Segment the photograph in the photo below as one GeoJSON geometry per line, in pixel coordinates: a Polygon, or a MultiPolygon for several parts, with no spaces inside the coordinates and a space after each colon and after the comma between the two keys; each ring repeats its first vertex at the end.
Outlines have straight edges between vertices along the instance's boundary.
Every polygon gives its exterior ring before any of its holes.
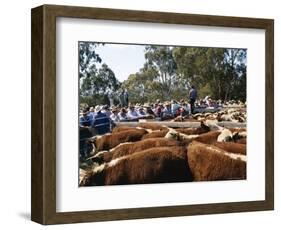
{"type": "Polygon", "coordinates": [[[218,47],[197,47],[172,45],[138,44],[104,43],[92,41],[78,41],[78,48],[79,62],[77,79],[79,83],[79,109],[78,113],[79,141],[79,186],[95,186],[186,182],[233,180],[245,180],[247,176],[247,126],[247,94],[246,90],[247,74],[247,49],[218,47]]]}
{"type": "Polygon", "coordinates": [[[229,12],[207,14],[182,13],[185,11],[152,11],[141,9],[106,8],[63,5],[42,5],[31,9],[31,206],[31,220],[43,225],[172,217],[274,210],[274,132],[274,25],[276,21],[272,18],[263,18],[246,13],[229,16],[229,12]]]}

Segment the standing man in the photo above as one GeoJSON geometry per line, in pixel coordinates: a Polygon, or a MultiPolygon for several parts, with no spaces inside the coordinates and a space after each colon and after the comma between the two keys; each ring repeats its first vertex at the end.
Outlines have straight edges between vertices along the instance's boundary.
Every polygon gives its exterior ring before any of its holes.
{"type": "Polygon", "coordinates": [[[191,90],[189,92],[189,99],[191,114],[195,113],[194,112],[194,109],[195,103],[197,96],[197,91],[194,86],[193,84],[191,87],[191,90]]]}
{"type": "Polygon", "coordinates": [[[108,98],[110,103],[110,107],[113,107],[114,105],[114,94],[112,90],[111,89],[108,93],[108,98]]]}
{"type": "Polygon", "coordinates": [[[125,89],[124,96],[124,103],[126,107],[129,105],[129,95],[127,89],[125,89]]]}
{"type": "Polygon", "coordinates": [[[120,89],[119,92],[118,96],[119,98],[119,103],[120,107],[124,107],[124,93],[123,89],[120,89]]]}

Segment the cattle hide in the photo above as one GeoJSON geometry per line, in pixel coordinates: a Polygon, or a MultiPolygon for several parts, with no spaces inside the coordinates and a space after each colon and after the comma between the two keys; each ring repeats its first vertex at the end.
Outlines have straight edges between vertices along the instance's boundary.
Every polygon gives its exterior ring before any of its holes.
{"type": "Polygon", "coordinates": [[[239,153],[245,155],[246,155],[246,146],[245,144],[230,142],[214,142],[213,145],[228,152],[235,153],[239,153]]]}
{"type": "Polygon", "coordinates": [[[173,139],[161,138],[149,138],[151,139],[147,139],[136,142],[130,143],[124,143],[117,146],[113,149],[109,151],[102,154],[98,154],[98,156],[91,159],[95,162],[95,158],[100,158],[96,160],[98,161],[96,162],[108,162],[114,159],[128,155],[151,148],[156,147],[166,147],[175,146],[179,146],[182,144],[178,141],[172,140],[173,139]]]}
{"type": "Polygon", "coordinates": [[[201,134],[206,133],[210,131],[210,127],[206,126],[203,122],[201,122],[201,126],[197,128],[176,128],[175,130],[178,132],[188,135],[201,134]]]}
{"type": "Polygon", "coordinates": [[[143,135],[147,133],[147,131],[143,129],[138,129],[134,130],[128,130],[116,133],[113,133],[109,135],[104,135],[98,138],[92,140],[93,148],[95,149],[94,152],[102,151],[105,150],[109,150],[115,147],[121,143],[128,142],[132,142],[139,141],[142,137],[143,135]]]}
{"type": "Polygon", "coordinates": [[[163,130],[165,130],[169,129],[165,126],[160,125],[156,124],[141,122],[138,124],[138,128],[139,127],[146,129],[155,130],[161,130],[159,131],[163,130]]]}
{"type": "Polygon", "coordinates": [[[196,141],[197,141],[207,144],[212,144],[213,142],[217,142],[217,139],[218,137],[221,133],[221,131],[210,131],[210,132],[202,134],[194,139],[196,141]]]}
{"type": "Polygon", "coordinates": [[[245,137],[246,138],[235,139],[237,140],[234,139],[235,144],[236,143],[245,144],[246,146],[247,142],[247,138],[245,137]]]}
{"type": "Polygon", "coordinates": [[[167,129],[160,131],[156,131],[146,134],[142,137],[143,141],[144,139],[153,138],[157,138],[166,137],[164,136],[168,133],[168,129],[166,130],[167,129]]]}
{"type": "Polygon", "coordinates": [[[210,145],[205,144],[193,141],[188,147],[187,153],[188,155],[188,162],[190,169],[195,181],[204,181],[225,180],[242,179],[246,179],[246,161],[244,155],[229,153],[223,150],[210,145]]]}
{"type": "Polygon", "coordinates": [[[89,172],[80,185],[111,185],[134,184],[159,183],[178,182],[185,182],[192,181],[192,179],[187,162],[186,153],[186,148],[173,146],[174,147],[160,147],[152,148],[126,156],[115,159],[94,169],[93,171],[89,172]]]}
{"type": "Polygon", "coordinates": [[[133,130],[138,130],[134,127],[126,126],[116,126],[112,131],[112,133],[116,133],[124,131],[133,130]]]}

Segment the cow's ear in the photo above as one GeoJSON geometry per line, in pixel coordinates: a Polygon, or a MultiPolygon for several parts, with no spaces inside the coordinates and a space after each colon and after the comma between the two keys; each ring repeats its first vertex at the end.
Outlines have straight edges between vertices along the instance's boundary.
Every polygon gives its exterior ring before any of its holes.
{"type": "Polygon", "coordinates": [[[205,128],[207,126],[208,127],[210,126],[206,125],[206,119],[205,119],[201,121],[200,124],[201,128],[205,128]]]}
{"type": "Polygon", "coordinates": [[[233,137],[236,136],[240,135],[238,134],[240,133],[236,131],[234,132],[233,133],[233,137]]]}
{"type": "Polygon", "coordinates": [[[239,132],[235,131],[236,132],[233,132],[232,138],[234,141],[238,139],[239,135],[239,132]]]}

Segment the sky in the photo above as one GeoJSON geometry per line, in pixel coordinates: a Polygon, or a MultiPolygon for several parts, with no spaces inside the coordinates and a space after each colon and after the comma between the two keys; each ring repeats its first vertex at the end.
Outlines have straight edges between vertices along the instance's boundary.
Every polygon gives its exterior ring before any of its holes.
{"type": "MultiPolygon", "coordinates": [[[[145,62],[144,54],[144,50],[145,46],[143,45],[134,45],[112,44],[106,44],[104,45],[100,45],[94,49],[98,55],[99,54],[102,60],[102,63],[106,63],[112,70],[115,74],[116,78],[121,82],[127,79],[129,75],[138,72],[143,66],[145,62]]],[[[98,64],[97,67],[101,67],[98,64]]]]}

